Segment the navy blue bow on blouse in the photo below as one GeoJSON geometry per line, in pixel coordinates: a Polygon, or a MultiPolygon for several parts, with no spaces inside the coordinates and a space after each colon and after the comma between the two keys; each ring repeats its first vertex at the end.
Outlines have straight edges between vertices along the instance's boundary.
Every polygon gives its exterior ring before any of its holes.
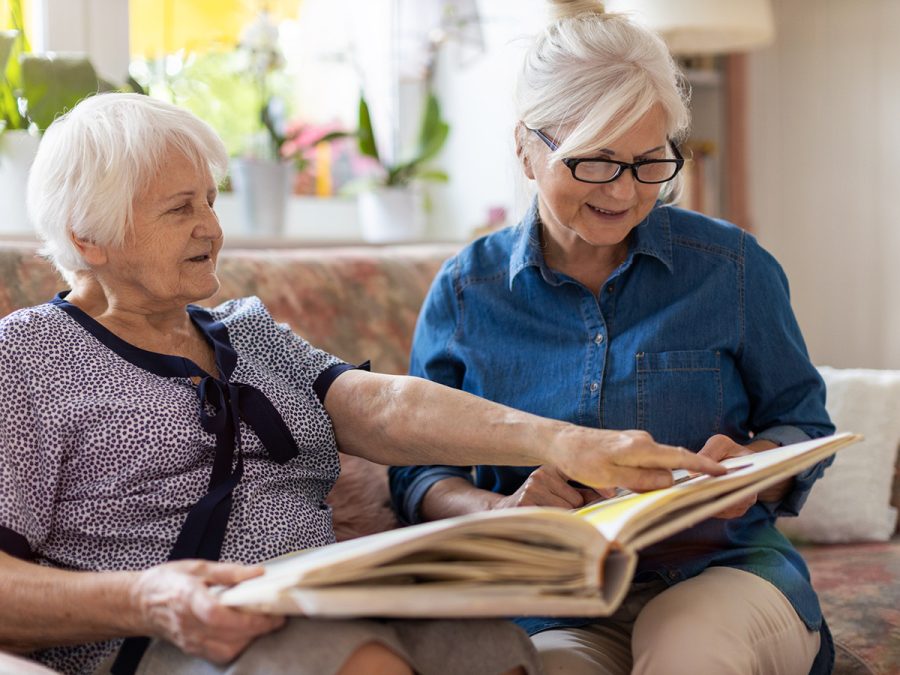
{"type": "Polygon", "coordinates": [[[216,435],[216,449],[207,494],[192,507],[169,555],[169,560],[192,558],[218,560],[226,531],[232,500],[232,493],[243,475],[243,459],[240,426],[242,420],[255,432],[273,461],[282,464],[297,456],[299,451],[293,436],[279,413],[264,394],[251,385],[225,382],[207,375],[201,379],[197,388],[200,420],[204,431],[216,435]]]}

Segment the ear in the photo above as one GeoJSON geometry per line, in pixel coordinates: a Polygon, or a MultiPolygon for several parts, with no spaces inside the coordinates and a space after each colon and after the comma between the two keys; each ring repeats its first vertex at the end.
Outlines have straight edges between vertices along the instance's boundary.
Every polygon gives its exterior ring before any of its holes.
{"type": "Polygon", "coordinates": [[[527,130],[523,122],[517,122],[514,132],[516,154],[522,165],[523,170],[527,178],[531,180],[535,180],[535,177],[531,161],[525,148],[525,143],[527,130]]]}
{"type": "Polygon", "coordinates": [[[106,248],[97,244],[89,239],[78,235],[70,230],[69,235],[72,242],[86,263],[92,267],[96,267],[104,265],[108,259],[106,248]]]}

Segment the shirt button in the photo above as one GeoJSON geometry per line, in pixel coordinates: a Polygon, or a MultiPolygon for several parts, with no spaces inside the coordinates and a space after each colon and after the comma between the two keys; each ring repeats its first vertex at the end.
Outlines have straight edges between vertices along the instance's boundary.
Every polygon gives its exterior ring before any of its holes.
{"type": "Polygon", "coordinates": [[[594,339],[594,342],[599,345],[603,342],[603,336],[601,333],[597,333],[594,339]]]}
{"type": "Polygon", "coordinates": [[[590,390],[593,392],[595,392],[599,389],[599,385],[597,382],[593,382],[590,386],[590,390]]]}
{"type": "Polygon", "coordinates": [[[677,580],[679,578],[679,574],[678,572],[674,570],[670,570],[667,574],[668,578],[673,581],[677,580]]]}
{"type": "Polygon", "coordinates": [[[613,293],[615,289],[615,285],[614,283],[610,283],[607,287],[607,292],[609,293],[613,293]]]}

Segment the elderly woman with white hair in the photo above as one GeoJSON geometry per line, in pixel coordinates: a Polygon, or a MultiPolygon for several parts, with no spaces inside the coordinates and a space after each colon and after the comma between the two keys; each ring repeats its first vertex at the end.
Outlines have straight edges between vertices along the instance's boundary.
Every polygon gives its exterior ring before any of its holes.
{"type": "Polygon", "coordinates": [[[316,349],[272,318],[257,298],[238,299],[209,310],[191,304],[217,292],[216,263],[223,237],[213,206],[227,161],[223,144],[207,125],[181,109],[143,96],[105,93],[85,100],[51,126],[43,138],[29,182],[28,205],[47,254],[72,287],[45,304],[16,312],[0,320],[0,621],[0,648],[27,654],[67,673],[181,672],[408,673],[536,672],[532,647],[522,630],[504,621],[441,622],[317,621],[245,613],[222,606],[208,587],[233,584],[261,573],[255,564],[283,553],[334,542],[330,513],[324,501],[339,472],[338,449],[384,463],[489,461],[509,465],[551,464],[569,477],[600,487],[624,483],[643,488],[669,484],[675,466],[720,474],[721,465],[678,448],[658,445],[646,434],[592,430],[535,417],[421,379],[370,374],[316,349]]]}
{"type": "MultiPolygon", "coordinates": [[[[789,302],[787,282],[779,264],[748,234],[733,225],[674,207],[683,160],[677,145],[689,126],[687,91],[662,39],[623,15],[607,14],[595,0],[555,0],[555,17],[528,50],[518,84],[517,158],[538,193],[522,223],[476,241],[443,266],[426,299],[414,337],[410,372],[536,414],[602,429],[643,429],[659,440],[719,459],[834,432],[824,406],[824,384],[811,364],[789,302]]],[[[834,652],[803,558],[774,527],[776,516],[795,515],[824,466],[820,465],[641,553],[633,589],[617,614],[605,619],[523,619],[549,673],[786,674],[829,671],[834,652]]],[[[391,468],[392,496],[400,516],[410,523],[480,510],[532,505],[579,507],[599,494],[572,484],[553,467],[521,468],[482,463],[474,467],[424,466],[391,468]]]]}

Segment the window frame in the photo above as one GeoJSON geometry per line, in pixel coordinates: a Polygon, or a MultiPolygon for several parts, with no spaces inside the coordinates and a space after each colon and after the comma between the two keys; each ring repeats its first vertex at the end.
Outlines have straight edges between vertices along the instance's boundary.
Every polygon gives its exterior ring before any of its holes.
{"type": "Polygon", "coordinates": [[[29,32],[33,51],[40,53],[53,52],[73,52],[84,53],[89,57],[100,76],[115,83],[121,83],[127,76],[130,59],[129,44],[128,2],[121,0],[31,0],[33,24],[29,32]]]}

